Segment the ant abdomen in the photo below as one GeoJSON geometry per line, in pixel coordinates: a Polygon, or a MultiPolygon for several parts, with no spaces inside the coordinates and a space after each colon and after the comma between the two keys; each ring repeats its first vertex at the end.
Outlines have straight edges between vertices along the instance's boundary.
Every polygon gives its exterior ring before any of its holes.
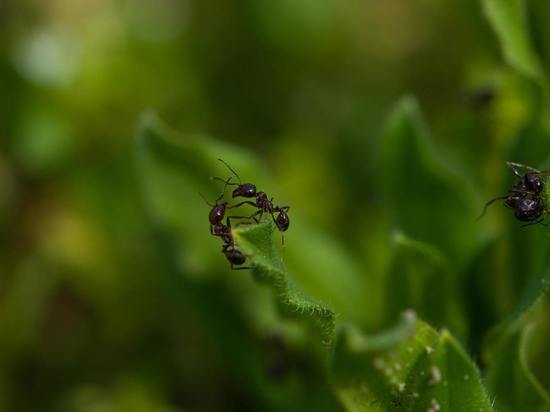
{"type": "Polygon", "coordinates": [[[222,203],[224,204],[219,204],[214,206],[211,210],[209,214],[209,221],[212,226],[216,226],[220,224],[222,221],[225,215],[226,209],[226,203],[222,203]]]}
{"type": "Polygon", "coordinates": [[[520,198],[513,202],[515,211],[514,215],[518,220],[526,222],[530,222],[538,220],[542,216],[544,212],[544,207],[539,199],[520,198]]]}
{"type": "Polygon", "coordinates": [[[275,220],[275,222],[279,230],[283,232],[287,230],[289,228],[290,220],[288,214],[284,211],[280,211],[275,220]]]}
{"type": "Polygon", "coordinates": [[[230,250],[226,250],[224,253],[227,259],[231,264],[236,265],[240,265],[244,264],[246,260],[246,256],[243,253],[236,249],[232,249],[230,250]]]}

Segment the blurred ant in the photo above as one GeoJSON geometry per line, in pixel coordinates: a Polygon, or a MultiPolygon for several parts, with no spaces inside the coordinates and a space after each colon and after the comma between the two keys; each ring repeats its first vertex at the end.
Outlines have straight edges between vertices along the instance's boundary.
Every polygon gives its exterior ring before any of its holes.
{"type": "Polygon", "coordinates": [[[235,248],[233,236],[231,235],[231,242],[224,242],[224,245],[222,247],[222,252],[230,263],[231,270],[247,270],[252,268],[250,267],[235,267],[235,266],[244,264],[246,260],[246,256],[242,252],[235,248]]]}
{"type": "Polygon", "coordinates": [[[210,233],[214,236],[220,237],[223,241],[222,252],[230,263],[232,270],[240,270],[251,269],[248,267],[234,267],[234,265],[242,265],[246,260],[246,256],[241,252],[235,248],[235,244],[231,229],[230,217],[227,217],[225,226],[222,222],[227,210],[236,206],[227,207],[227,202],[217,203],[224,197],[227,185],[230,181],[232,177],[229,177],[222,193],[216,200],[214,204],[211,204],[203,195],[199,193],[208,205],[212,207],[209,215],[210,229],[210,233]]]}
{"type": "MultiPolygon", "coordinates": [[[[240,183],[231,183],[230,179],[224,180],[218,177],[212,179],[221,181],[226,185],[237,186],[232,193],[233,198],[238,197],[253,198],[255,197],[256,202],[244,201],[231,207],[238,207],[242,205],[247,204],[259,209],[257,212],[250,216],[236,216],[232,218],[253,219],[258,223],[264,213],[269,213],[280,232],[284,232],[289,228],[290,220],[287,212],[289,211],[290,207],[288,206],[273,206],[273,198],[268,199],[266,192],[257,192],[255,184],[249,183],[242,183],[240,177],[233,168],[231,168],[223,159],[217,159],[222,163],[236,176],[240,183]]],[[[282,242],[284,247],[284,237],[282,237],[282,242]]]]}
{"type": "Polygon", "coordinates": [[[541,176],[549,174],[550,172],[542,172],[529,166],[513,162],[507,162],[507,165],[518,178],[506,196],[497,197],[486,203],[481,214],[476,220],[482,219],[488,207],[497,200],[504,200],[504,206],[514,209],[514,216],[519,220],[527,223],[521,226],[523,227],[543,222],[545,215],[550,213],[545,204],[542,194],[544,187],[544,182],[541,176]],[[517,169],[525,169],[526,173],[522,174],[517,169]]]}

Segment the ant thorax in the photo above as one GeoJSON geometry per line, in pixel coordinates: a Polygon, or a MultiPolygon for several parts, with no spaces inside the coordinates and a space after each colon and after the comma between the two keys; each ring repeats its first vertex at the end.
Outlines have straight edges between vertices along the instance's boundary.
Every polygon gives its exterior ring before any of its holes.
{"type": "Polygon", "coordinates": [[[258,208],[266,212],[271,213],[272,213],[273,209],[272,203],[269,200],[265,192],[258,192],[256,196],[256,203],[258,208]]]}

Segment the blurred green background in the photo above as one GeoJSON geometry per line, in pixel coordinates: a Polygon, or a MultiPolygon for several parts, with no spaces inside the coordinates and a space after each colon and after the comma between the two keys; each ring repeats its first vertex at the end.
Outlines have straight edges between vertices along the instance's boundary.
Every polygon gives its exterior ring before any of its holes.
{"type": "MultiPolygon", "coordinates": [[[[0,411],[98,411],[342,410],[325,369],[325,346],[305,336],[300,324],[281,318],[266,288],[255,284],[247,271],[231,272],[216,240],[208,235],[207,207],[196,192],[201,190],[213,200],[221,188],[207,178],[228,173],[214,158],[223,157],[239,170],[244,180],[258,182],[279,204],[291,205],[291,226],[286,236],[286,264],[307,293],[333,306],[342,322],[350,321],[373,333],[394,324],[402,310],[412,307],[435,327],[448,327],[484,371],[487,366],[482,347],[487,332],[515,309],[548,269],[546,228],[538,226],[521,229],[510,212],[495,204],[480,223],[473,222],[486,200],[504,193],[513,181],[504,161],[513,160],[541,168],[550,156],[550,109],[547,77],[550,66],[550,7],[545,0],[501,0],[509,6],[510,16],[491,9],[496,0],[274,0],[133,0],[1,0],[0,17],[0,411]],[[192,177],[166,183],[172,173],[189,177],[194,158],[180,174],[185,158],[163,173],[136,157],[136,128],[145,109],[156,111],[161,119],[199,147],[197,157],[208,151],[212,169],[196,168],[192,177]],[[169,205],[172,220],[159,219],[157,210],[169,205]],[[427,249],[436,263],[427,264],[421,256],[427,249]]],[[[534,369],[543,386],[550,387],[544,351],[544,333],[539,336],[534,369]]]]}

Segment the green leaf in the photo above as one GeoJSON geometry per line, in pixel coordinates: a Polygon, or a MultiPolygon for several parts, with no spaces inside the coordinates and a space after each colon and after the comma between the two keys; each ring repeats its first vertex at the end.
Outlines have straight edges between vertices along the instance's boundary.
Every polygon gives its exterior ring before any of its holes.
{"type": "Polygon", "coordinates": [[[528,365],[527,356],[529,341],[534,328],[534,324],[529,324],[520,330],[510,333],[504,337],[497,350],[495,347],[496,355],[487,374],[487,384],[490,392],[495,395],[498,411],[516,411],[520,410],[537,411],[550,411],[550,398],[531,371],[528,365]]]}
{"type": "Polygon", "coordinates": [[[288,315],[296,314],[310,320],[318,327],[325,341],[329,343],[332,339],[335,326],[335,314],[332,309],[308,296],[296,283],[282,263],[280,255],[273,239],[274,224],[269,220],[256,225],[243,225],[232,230],[237,246],[247,257],[247,264],[252,267],[253,276],[259,281],[268,285],[273,288],[280,308],[288,315]]]}
{"type": "Polygon", "coordinates": [[[343,403],[349,411],[374,411],[378,412],[395,410],[414,411],[491,411],[492,409],[477,368],[453,337],[446,330],[439,333],[423,322],[415,319],[411,312],[406,312],[400,325],[394,329],[381,335],[367,337],[351,327],[343,330],[337,340],[332,368],[334,384],[343,403]]]}
{"type": "Polygon", "coordinates": [[[540,61],[531,43],[526,12],[526,2],[523,0],[483,0],[484,11],[496,34],[500,41],[505,58],[512,67],[524,75],[533,79],[541,79],[543,75],[540,61]]]}
{"type": "Polygon", "coordinates": [[[473,222],[478,213],[472,190],[467,186],[465,178],[454,171],[440,157],[436,152],[424,126],[416,100],[406,96],[398,102],[389,119],[382,144],[379,168],[384,171],[380,173],[381,180],[380,186],[384,194],[385,208],[396,227],[414,239],[436,245],[453,262],[471,254],[477,245],[477,229],[473,222]]]}
{"type": "Polygon", "coordinates": [[[466,330],[465,320],[457,301],[456,292],[457,288],[456,281],[448,261],[435,246],[414,240],[397,231],[393,237],[394,257],[387,277],[386,290],[386,308],[385,312],[388,323],[393,323],[405,309],[410,308],[414,309],[422,319],[426,319],[432,324],[444,326],[463,338],[466,330]]]}
{"type": "MultiPolygon", "coordinates": [[[[221,253],[219,240],[209,234],[207,217],[209,208],[199,196],[199,191],[210,199],[217,197],[222,185],[208,180],[210,176],[227,176],[228,171],[216,160],[221,156],[238,171],[243,179],[254,182],[261,188],[271,188],[260,165],[249,153],[235,146],[227,145],[206,137],[179,134],[168,128],[150,114],[145,116],[138,132],[138,168],[146,205],[154,222],[173,237],[177,245],[176,250],[180,255],[178,260],[186,275],[194,277],[209,276],[214,273],[223,273],[220,269],[224,267],[229,270],[227,261],[221,253]]],[[[279,258],[274,260],[272,253],[280,249],[279,240],[272,237],[271,225],[249,226],[243,225],[236,232],[236,237],[251,257],[249,261],[256,265],[254,276],[271,284],[279,297],[284,296],[282,307],[292,312],[300,310],[320,326],[324,340],[329,341],[334,327],[334,312],[319,304],[310,302],[328,302],[343,319],[357,321],[362,324],[371,316],[368,284],[356,265],[343,248],[329,236],[305,225],[299,217],[299,211],[291,209],[291,227],[285,234],[287,244],[285,260],[295,276],[290,278],[287,270],[280,266],[279,258]],[[305,295],[312,296],[311,300],[305,299],[305,295]]],[[[254,304],[254,312],[259,312],[253,296],[244,296],[246,300],[254,304]]],[[[240,211],[236,214],[248,214],[240,211]]]]}
{"type": "Polygon", "coordinates": [[[550,272],[547,272],[544,277],[538,278],[531,284],[517,308],[506,320],[492,330],[487,339],[485,357],[489,367],[487,371],[487,382],[490,393],[495,395],[497,408],[502,411],[515,411],[519,410],[540,411],[550,411],[550,396],[534,375],[529,365],[529,349],[531,341],[536,334],[538,326],[546,319],[546,312],[543,303],[550,286],[550,272]]]}
{"type": "Polygon", "coordinates": [[[137,134],[137,161],[139,182],[143,192],[144,202],[154,223],[160,228],[173,234],[174,239],[179,245],[180,261],[187,274],[194,276],[204,276],[225,263],[222,254],[220,259],[212,259],[213,252],[212,237],[209,232],[208,212],[209,208],[199,194],[201,193],[212,202],[221,193],[222,185],[213,184],[208,178],[215,175],[226,177],[229,173],[216,159],[221,156],[244,175],[251,176],[260,183],[264,181],[260,165],[249,153],[244,150],[201,135],[187,135],[178,133],[167,127],[152,113],[146,113],[142,118],[137,134]]]}

